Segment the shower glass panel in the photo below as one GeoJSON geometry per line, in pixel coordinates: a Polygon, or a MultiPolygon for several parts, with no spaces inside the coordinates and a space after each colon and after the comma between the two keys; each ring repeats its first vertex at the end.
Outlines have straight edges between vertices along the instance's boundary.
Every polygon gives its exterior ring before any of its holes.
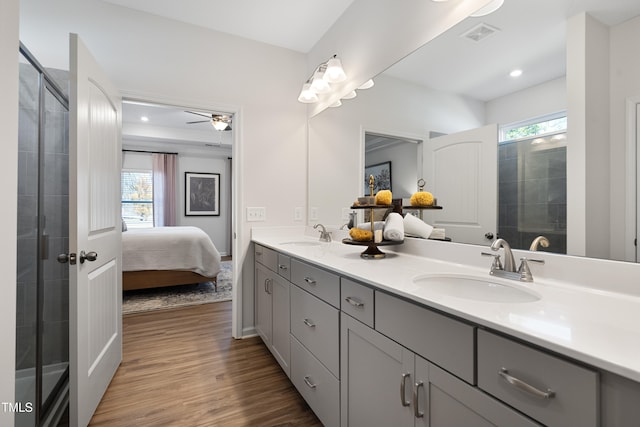
{"type": "Polygon", "coordinates": [[[26,50],[21,48],[20,76],[18,196],[17,277],[16,401],[21,407],[15,414],[15,423],[17,427],[49,425],[51,413],[58,411],[68,379],[69,351],[69,266],[57,262],[57,254],[68,252],[69,229],[68,214],[69,163],[68,144],[68,102],[59,87],[26,50]]]}
{"type": "Polygon", "coordinates": [[[532,241],[539,235],[544,235],[551,243],[545,251],[559,253],[566,253],[566,225],[567,201],[566,178],[566,131],[501,143],[498,150],[499,183],[498,202],[499,211],[498,232],[500,237],[506,239],[514,249],[528,249],[532,241]]]}

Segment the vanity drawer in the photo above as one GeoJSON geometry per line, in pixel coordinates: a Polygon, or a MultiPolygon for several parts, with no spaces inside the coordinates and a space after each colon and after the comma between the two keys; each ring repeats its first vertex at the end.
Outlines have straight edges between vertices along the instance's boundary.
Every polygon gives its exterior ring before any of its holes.
{"type": "Polygon", "coordinates": [[[514,341],[483,330],[479,330],[477,340],[478,386],[494,396],[548,426],[598,426],[599,400],[598,395],[599,381],[597,372],[591,370],[514,341]]]}
{"type": "Polygon", "coordinates": [[[280,276],[290,281],[291,273],[290,275],[291,268],[290,270],[291,259],[289,256],[278,253],[277,258],[277,271],[280,276]]]}
{"type": "Polygon", "coordinates": [[[276,251],[258,244],[254,244],[254,255],[255,261],[265,266],[271,270],[277,272],[278,258],[278,254],[276,251]]]}
{"type": "Polygon", "coordinates": [[[471,384],[475,384],[474,365],[475,346],[474,333],[474,326],[453,319],[421,306],[381,292],[375,291],[375,329],[428,360],[471,384]]]}
{"type": "Polygon", "coordinates": [[[291,333],[339,379],[339,311],[335,308],[296,286],[291,286],[291,333]]]}
{"type": "Polygon", "coordinates": [[[372,328],[374,327],[374,291],[370,288],[345,278],[341,278],[341,310],[372,328]]]}
{"type": "Polygon", "coordinates": [[[340,406],[340,383],[293,335],[291,338],[291,380],[300,393],[320,420],[324,426],[339,426],[340,406]]]}
{"type": "Polygon", "coordinates": [[[291,260],[291,282],[313,294],[337,308],[340,307],[340,281],[339,276],[322,269],[310,265],[295,259],[291,260]]]}

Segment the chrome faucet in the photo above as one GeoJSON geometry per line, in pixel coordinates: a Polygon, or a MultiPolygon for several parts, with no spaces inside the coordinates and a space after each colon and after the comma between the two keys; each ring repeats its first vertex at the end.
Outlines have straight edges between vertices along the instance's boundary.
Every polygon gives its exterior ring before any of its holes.
{"type": "Polygon", "coordinates": [[[509,244],[503,239],[499,238],[491,244],[491,251],[499,251],[500,247],[504,249],[504,268],[500,260],[500,255],[486,252],[482,252],[482,256],[492,256],[494,260],[491,266],[490,275],[526,282],[533,282],[533,277],[529,267],[528,262],[534,262],[544,264],[544,260],[536,259],[532,259],[524,257],[520,258],[521,263],[516,272],[514,257],[509,244]]]}
{"type": "Polygon", "coordinates": [[[314,224],[313,228],[316,229],[319,227],[321,227],[320,235],[320,239],[319,240],[323,242],[331,242],[332,240],[330,232],[327,232],[325,226],[319,223],[315,225],[314,224]]]}
{"type": "Polygon", "coordinates": [[[549,246],[550,242],[549,241],[546,237],[542,236],[537,236],[533,241],[529,249],[531,251],[537,251],[538,247],[538,245],[544,248],[550,247],[549,246]]]}
{"type": "Polygon", "coordinates": [[[504,250],[504,266],[503,270],[509,272],[515,272],[516,270],[515,266],[515,262],[511,248],[507,241],[501,238],[494,240],[491,246],[491,251],[498,251],[502,247],[504,250]]]}

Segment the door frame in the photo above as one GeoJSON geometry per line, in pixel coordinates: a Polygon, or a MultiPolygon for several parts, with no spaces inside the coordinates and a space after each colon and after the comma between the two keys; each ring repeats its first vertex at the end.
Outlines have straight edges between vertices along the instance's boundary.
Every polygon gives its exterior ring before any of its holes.
{"type": "Polygon", "coordinates": [[[231,233],[232,245],[231,249],[232,257],[232,338],[242,338],[242,306],[241,278],[242,266],[240,257],[241,251],[239,245],[243,240],[242,227],[237,227],[241,220],[237,217],[241,211],[240,207],[243,184],[241,179],[243,166],[241,155],[242,125],[242,108],[236,105],[229,105],[206,101],[197,101],[179,98],[162,97],[148,93],[133,91],[121,91],[123,101],[144,102],[172,106],[189,110],[224,111],[233,114],[234,120],[232,147],[233,166],[231,170],[232,177],[231,188],[231,233]]]}
{"type": "Polygon", "coordinates": [[[640,211],[640,178],[638,175],[638,171],[640,163],[640,153],[638,129],[640,125],[638,116],[640,113],[640,95],[626,98],[626,175],[625,216],[625,235],[624,239],[625,257],[625,261],[636,262],[640,261],[635,239],[640,239],[638,231],[640,227],[640,219],[638,215],[640,211]]]}

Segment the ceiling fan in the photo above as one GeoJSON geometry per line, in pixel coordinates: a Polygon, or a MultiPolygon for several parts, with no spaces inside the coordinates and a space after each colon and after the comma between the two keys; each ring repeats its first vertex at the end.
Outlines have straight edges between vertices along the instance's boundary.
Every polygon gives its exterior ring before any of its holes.
{"type": "Polygon", "coordinates": [[[188,124],[202,123],[207,122],[211,122],[214,128],[219,131],[229,131],[233,129],[231,127],[232,119],[230,115],[222,114],[205,114],[197,112],[189,111],[184,111],[187,113],[193,114],[209,118],[206,120],[200,120],[196,121],[186,122],[188,124]]]}

